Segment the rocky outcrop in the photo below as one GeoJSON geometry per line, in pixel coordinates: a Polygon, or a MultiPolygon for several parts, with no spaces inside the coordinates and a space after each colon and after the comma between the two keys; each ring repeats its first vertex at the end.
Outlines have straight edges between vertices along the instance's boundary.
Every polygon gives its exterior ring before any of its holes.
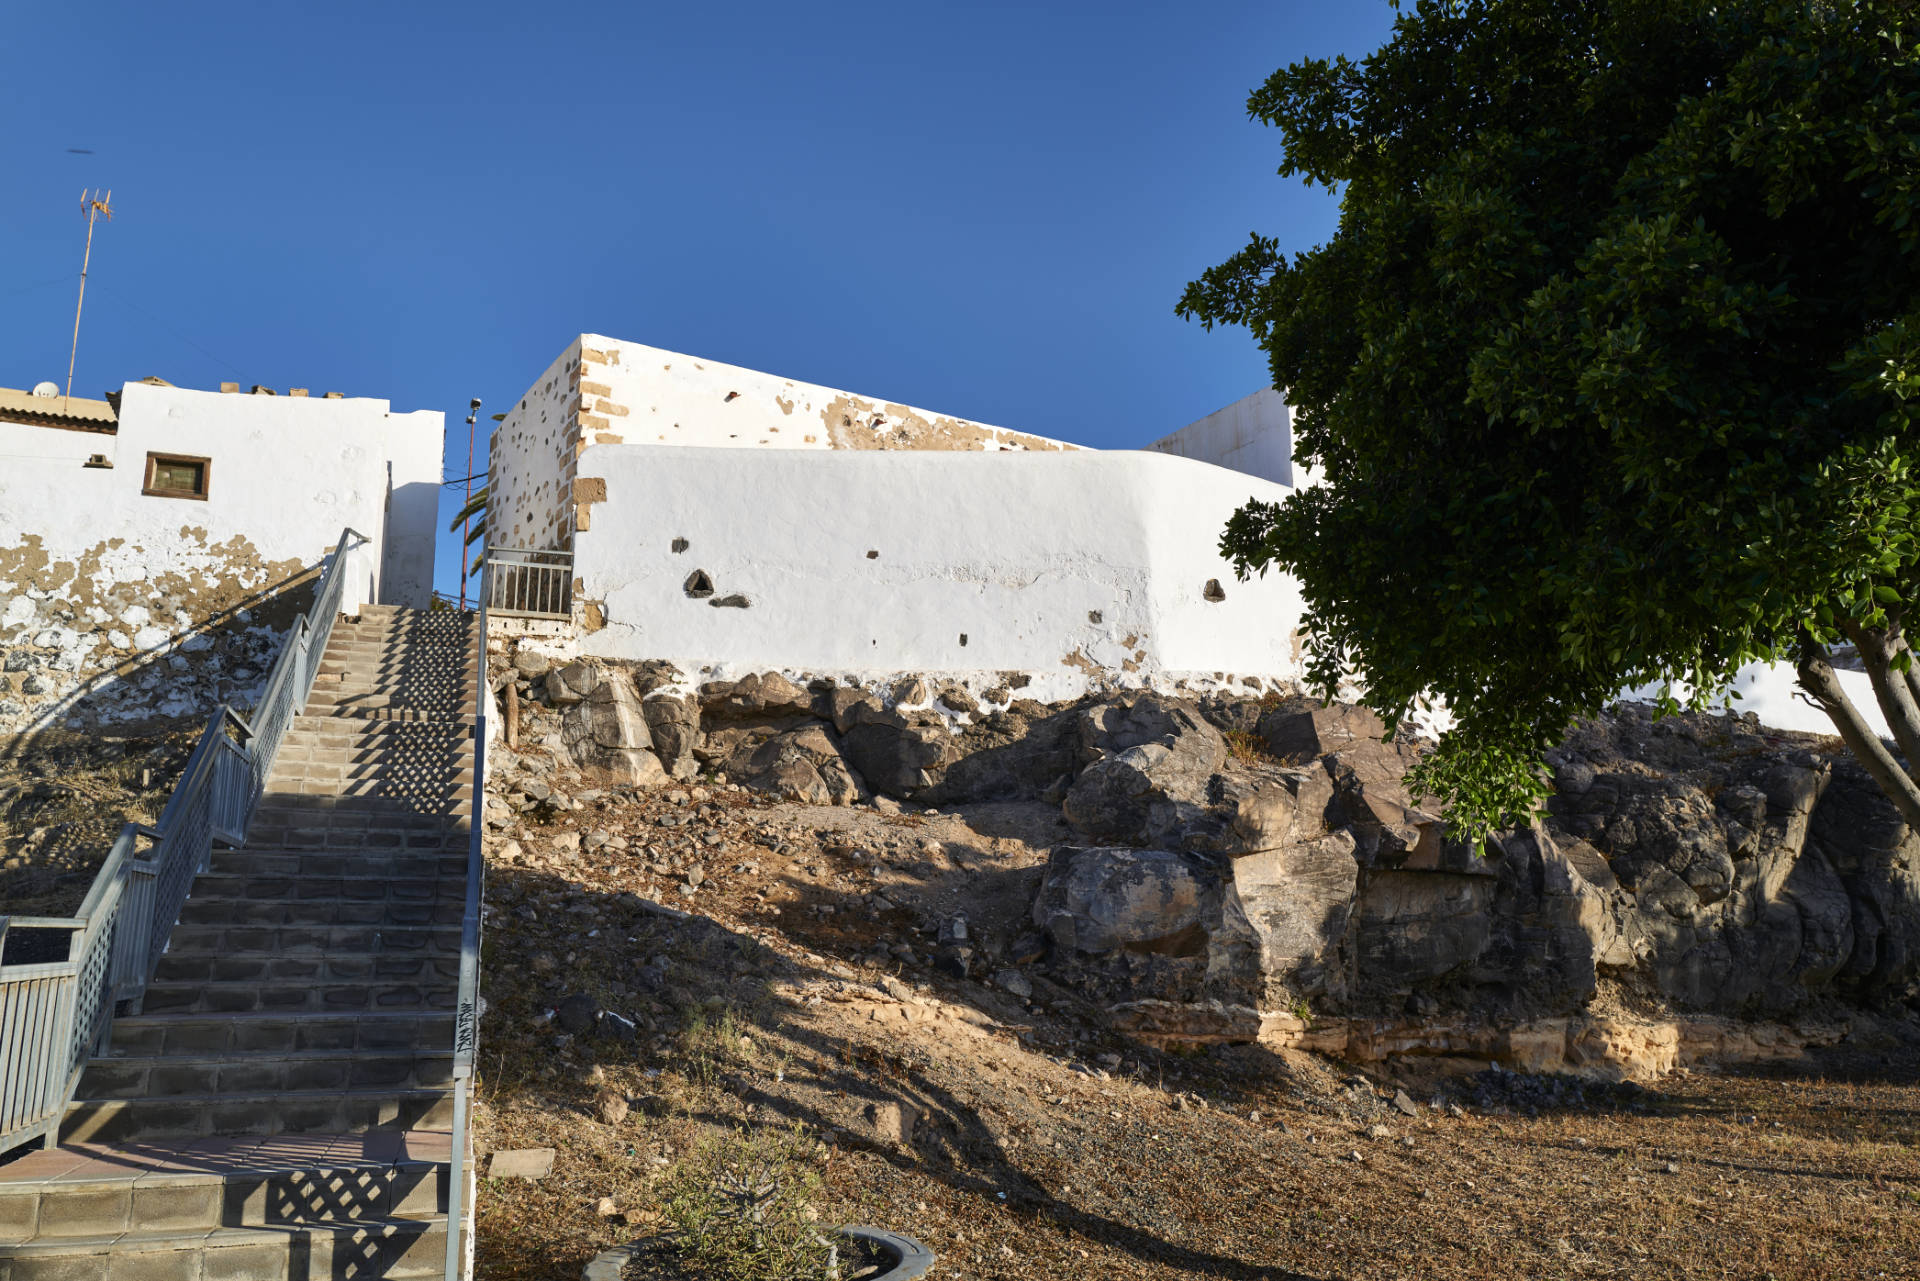
{"type": "MultiPolygon", "coordinates": [[[[1161,1042],[1264,1038],[1298,1011],[1363,1023],[1480,1020],[1499,1026],[1556,1027],[1568,1062],[1599,1056],[1595,993],[1621,990],[1676,1015],[1795,1018],[1822,1001],[1903,1001],[1920,993],[1920,842],[1847,755],[1822,741],[1771,735],[1736,717],[1683,716],[1657,722],[1631,706],[1580,727],[1551,755],[1554,795],[1540,822],[1473,847],[1448,839],[1438,807],[1405,787],[1419,747],[1382,738],[1382,724],[1366,709],[1283,698],[1197,701],[1141,691],[1050,707],[1021,700],[987,712],[950,684],[902,679],[879,691],[768,673],[692,687],[670,667],[514,661],[507,674],[558,718],[558,746],[618,782],[656,782],[708,772],[801,804],[855,804],[880,796],[938,806],[1013,799],[1057,804],[1079,837],[1053,849],[1031,909],[1038,942],[1019,949],[1018,964],[1091,998],[1122,1028],[1161,1042]]],[[[986,975],[1007,956],[969,944],[956,967],[986,975]]]]}
{"type": "Polygon", "coordinates": [[[1158,1041],[1251,1040],[1292,1007],[1354,1017],[1447,1016],[1534,1021],[1580,1014],[1605,979],[1641,990],[1659,1006],[1704,1014],[1784,1018],[1832,996],[1869,1001],[1912,996],[1920,979],[1920,844],[1850,758],[1787,747],[1739,721],[1699,716],[1655,723],[1632,707],[1583,728],[1554,757],[1557,791],[1545,820],[1474,848],[1446,840],[1441,817],[1407,793],[1402,779],[1414,752],[1364,735],[1369,719],[1313,708],[1265,713],[1259,720],[1280,764],[1234,764],[1208,779],[1200,799],[1177,783],[1156,803],[1148,785],[1092,789],[1117,757],[1101,757],[1075,780],[1066,813],[1081,829],[1130,835],[1147,850],[1057,849],[1033,908],[1053,975],[1103,1003],[1119,1025],[1158,1041]]]}
{"type": "Polygon", "coordinates": [[[651,749],[652,741],[637,692],[625,674],[593,663],[576,663],[547,675],[549,697],[554,699],[556,684],[564,697],[578,696],[566,709],[561,720],[562,747],[575,764],[612,783],[647,785],[667,782],[669,776],[651,749]]]}

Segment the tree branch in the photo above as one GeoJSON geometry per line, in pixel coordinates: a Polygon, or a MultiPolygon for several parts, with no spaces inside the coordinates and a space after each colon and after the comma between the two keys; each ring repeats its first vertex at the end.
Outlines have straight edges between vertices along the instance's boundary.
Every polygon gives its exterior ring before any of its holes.
{"type": "Polygon", "coordinates": [[[1882,628],[1866,628],[1850,621],[1843,624],[1843,629],[1861,657],[1877,700],[1910,771],[1920,765],[1920,708],[1903,674],[1892,670],[1891,664],[1904,642],[1897,620],[1882,628]]]}
{"type": "Polygon", "coordinates": [[[1823,648],[1802,631],[1798,667],[1800,685],[1829,715],[1847,746],[1893,803],[1909,825],[1920,829],[1920,783],[1903,771],[1876,734],[1872,733],[1844,691],[1823,648]]]}

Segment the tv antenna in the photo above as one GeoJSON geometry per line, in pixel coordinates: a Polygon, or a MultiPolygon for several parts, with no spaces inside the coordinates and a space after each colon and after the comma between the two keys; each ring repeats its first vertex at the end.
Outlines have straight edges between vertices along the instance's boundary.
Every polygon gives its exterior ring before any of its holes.
{"type": "Polygon", "coordinates": [[[91,243],[96,220],[102,218],[111,221],[110,190],[103,193],[97,189],[90,192],[82,189],[82,209],[87,219],[87,233],[76,313],[66,390],[62,408],[63,413],[67,411],[77,351],[77,343],[90,257],[91,243]]]}

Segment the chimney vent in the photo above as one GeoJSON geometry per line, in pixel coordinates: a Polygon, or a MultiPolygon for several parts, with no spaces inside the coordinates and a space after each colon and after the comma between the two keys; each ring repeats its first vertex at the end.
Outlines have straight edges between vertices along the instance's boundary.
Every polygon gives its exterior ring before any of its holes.
{"type": "Polygon", "coordinates": [[[309,389],[303,388],[290,388],[288,394],[291,397],[297,397],[304,398],[309,396],[309,389]]]}
{"type": "Polygon", "coordinates": [[[237,393],[239,389],[237,382],[223,382],[218,386],[221,393],[237,393]]]}
{"type": "Polygon", "coordinates": [[[274,389],[257,384],[252,386],[251,390],[251,394],[272,396],[277,394],[274,389]]]}

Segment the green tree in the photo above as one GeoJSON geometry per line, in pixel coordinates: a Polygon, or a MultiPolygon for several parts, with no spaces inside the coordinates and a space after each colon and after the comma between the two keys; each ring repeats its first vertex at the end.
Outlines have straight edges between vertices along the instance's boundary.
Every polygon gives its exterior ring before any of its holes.
{"type": "Polygon", "coordinates": [[[1411,781],[1447,801],[1460,829],[1481,832],[1531,811],[1542,792],[1540,753],[1629,685],[1683,682],[1701,707],[1749,660],[1785,660],[1908,821],[1920,826],[1920,691],[1903,622],[1920,607],[1915,391],[1920,388],[1920,71],[1913,0],[1610,0],[1427,0],[1398,12],[1391,41],[1365,60],[1305,60],[1278,71],[1248,99],[1249,115],[1284,131],[1282,174],[1341,193],[1339,230],[1327,244],[1290,256],[1262,235],[1186,288],[1179,315],[1251,329],[1295,411],[1296,456],[1322,470],[1325,485],[1238,511],[1221,540],[1240,573],[1288,570],[1305,589],[1310,669],[1318,685],[1357,677],[1369,703],[1395,724],[1426,694],[1442,696],[1457,720],[1411,781]],[[1906,766],[1867,729],[1833,675],[1829,647],[1856,644],[1906,766]]]}

